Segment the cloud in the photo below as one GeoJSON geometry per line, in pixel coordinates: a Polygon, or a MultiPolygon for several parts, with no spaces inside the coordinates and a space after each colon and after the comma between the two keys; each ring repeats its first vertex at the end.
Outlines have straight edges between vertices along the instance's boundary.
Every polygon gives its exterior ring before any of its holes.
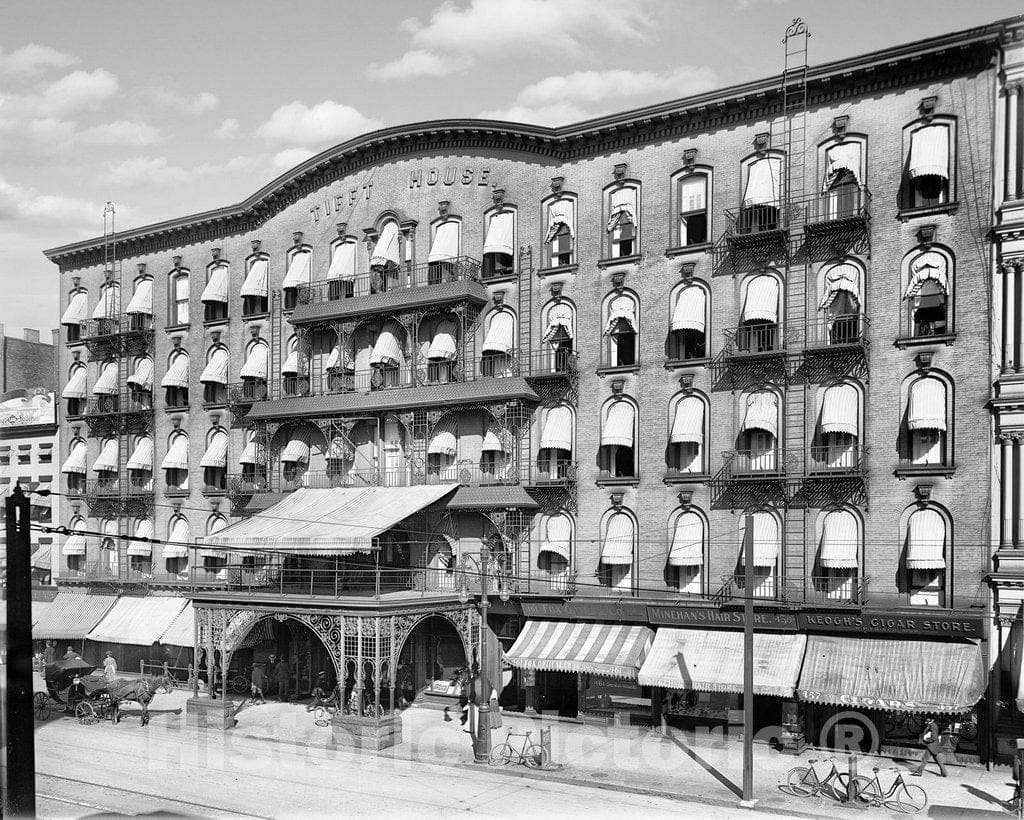
{"type": "Polygon", "coordinates": [[[366,70],[367,77],[376,80],[385,80],[402,79],[410,77],[432,77],[445,76],[468,68],[472,61],[469,57],[449,53],[442,56],[424,50],[410,50],[397,59],[386,63],[371,63],[366,70]]]}
{"type": "Polygon", "coordinates": [[[155,87],[147,90],[142,94],[158,107],[194,115],[203,113],[217,108],[220,104],[219,98],[211,92],[206,91],[193,95],[184,95],[170,89],[155,87]]]}
{"type": "Polygon", "coordinates": [[[117,120],[113,122],[97,125],[84,129],[75,136],[75,140],[80,143],[96,145],[141,146],[151,145],[162,141],[163,137],[158,128],[142,122],[117,120]]]}
{"type": "Polygon", "coordinates": [[[59,69],[68,68],[79,63],[79,58],[44,45],[30,43],[6,55],[0,49],[0,75],[4,75],[17,78],[29,78],[48,69],[59,69]]]}
{"type": "Polygon", "coordinates": [[[167,157],[140,157],[130,158],[108,168],[103,174],[103,180],[112,182],[128,187],[142,185],[167,185],[180,184],[207,177],[215,174],[256,171],[265,166],[267,159],[263,156],[249,156],[239,155],[221,163],[203,163],[189,168],[172,164],[167,157]]]}
{"type": "Polygon", "coordinates": [[[238,120],[233,118],[226,118],[221,123],[212,133],[215,138],[225,140],[236,139],[240,134],[240,124],[238,120]]]}
{"type": "Polygon", "coordinates": [[[272,164],[278,169],[283,171],[293,167],[299,164],[312,156],[314,152],[306,148],[297,147],[285,149],[275,154],[272,160],[272,164]]]}
{"type": "MultiPolygon", "coordinates": [[[[19,223],[35,227],[86,230],[95,231],[101,223],[103,204],[75,197],[42,193],[33,188],[18,185],[0,177],[0,223],[19,223]]],[[[129,214],[131,209],[125,209],[129,214]]]]}
{"type": "Polygon", "coordinates": [[[53,82],[44,85],[35,92],[23,95],[17,100],[25,109],[42,116],[58,116],[78,111],[95,109],[118,93],[119,85],[117,77],[104,69],[100,68],[93,71],[76,70],[53,82]]]}
{"type": "Polygon", "coordinates": [[[551,126],[564,125],[592,118],[592,114],[570,102],[539,106],[528,106],[515,104],[503,109],[496,109],[479,113],[479,118],[502,120],[551,126]]]}
{"type": "Polygon", "coordinates": [[[310,106],[297,101],[280,107],[274,111],[268,121],[259,126],[255,133],[266,141],[296,145],[333,143],[342,141],[353,136],[380,128],[382,124],[379,120],[367,117],[354,108],[329,100],[310,106]]]}

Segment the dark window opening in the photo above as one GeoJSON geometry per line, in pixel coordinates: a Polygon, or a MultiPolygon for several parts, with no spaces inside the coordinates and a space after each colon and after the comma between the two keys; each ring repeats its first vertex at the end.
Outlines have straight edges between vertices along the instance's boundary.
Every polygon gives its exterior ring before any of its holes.
{"type": "Polygon", "coordinates": [[[203,467],[204,485],[207,489],[221,490],[226,490],[227,480],[226,475],[226,468],[222,467],[203,467]]]}
{"type": "Polygon", "coordinates": [[[913,178],[909,184],[911,196],[911,207],[928,207],[943,204],[948,201],[949,187],[948,180],[942,176],[934,175],[924,175],[913,178]]]}
{"type": "Polygon", "coordinates": [[[944,334],[948,332],[947,314],[947,296],[934,281],[928,280],[921,287],[917,295],[911,298],[912,323],[914,336],[931,336],[944,334]]]}
{"type": "Polygon", "coordinates": [[[243,297],[243,315],[247,316],[254,315],[264,314],[268,313],[268,297],[262,296],[257,296],[247,295],[243,297]]]}
{"type": "Polygon", "coordinates": [[[678,360],[703,359],[707,356],[706,349],[705,332],[691,329],[672,330],[669,338],[669,359],[678,360]]]}
{"type": "Polygon", "coordinates": [[[188,405],[189,399],[189,391],[187,387],[167,387],[165,390],[165,404],[170,407],[183,407],[188,405]]]}
{"type": "Polygon", "coordinates": [[[208,322],[226,319],[228,318],[228,304],[218,301],[208,301],[204,303],[204,321],[208,322]]]}
{"type": "Polygon", "coordinates": [[[740,223],[738,227],[740,233],[756,233],[774,230],[780,228],[779,217],[779,210],[777,206],[766,204],[760,204],[744,207],[740,213],[740,223]]]}
{"type": "Polygon", "coordinates": [[[552,266],[563,266],[572,264],[573,260],[573,238],[568,226],[563,223],[559,228],[551,243],[552,266]]]}
{"type": "Polygon", "coordinates": [[[66,325],[66,342],[77,342],[81,340],[81,325],[76,323],[77,324],[70,324],[66,325]]]}
{"type": "Polygon", "coordinates": [[[777,349],[777,324],[754,320],[742,322],[737,339],[737,345],[740,352],[749,353],[771,352],[777,349]]]}
{"type": "Polygon", "coordinates": [[[483,258],[482,275],[483,278],[490,278],[510,275],[514,273],[514,261],[512,255],[500,253],[486,253],[483,258]]]}
{"type": "Polygon", "coordinates": [[[226,385],[216,382],[205,382],[203,385],[203,399],[205,403],[216,404],[222,404],[227,402],[227,389],[226,385]]]}
{"type": "Polygon", "coordinates": [[[294,309],[297,303],[297,288],[290,287],[283,289],[283,309],[288,310],[294,309]]]}
{"type": "Polygon", "coordinates": [[[636,473],[634,452],[634,448],[618,445],[603,445],[601,449],[600,469],[612,477],[634,477],[636,473]]]}

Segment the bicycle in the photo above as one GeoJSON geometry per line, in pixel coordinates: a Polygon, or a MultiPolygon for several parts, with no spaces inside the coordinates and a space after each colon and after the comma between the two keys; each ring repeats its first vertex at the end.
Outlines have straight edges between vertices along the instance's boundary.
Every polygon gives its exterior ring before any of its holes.
{"type": "Polygon", "coordinates": [[[530,738],[533,732],[515,733],[509,728],[505,742],[491,750],[490,759],[490,765],[506,765],[513,762],[514,757],[517,764],[522,764],[530,768],[545,768],[550,761],[549,754],[546,748],[531,742],[530,738]],[[511,737],[524,737],[522,748],[517,750],[510,742],[511,737]]]}
{"type": "Polygon", "coordinates": [[[853,785],[855,801],[865,806],[883,806],[889,809],[903,813],[919,813],[926,807],[928,800],[925,790],[916,784],[908,784],[904,781],[902,772],[896,767],[887,767],[883,769],[873,767],[873,777],[857,776],[853,785]],[[896,777],[888,790],[883,790],[878,773],[883,770],[898,772],[896,777]]]}
{"type": "Polygon", "coordinates": [[[834,757],[824,759],[810,759],[807,767],[798,766],[791,769],[787,774],[787,781],[785,785],[779,785],[780,790],[795,796],[804,797],[816,796],[821,794],[844,803],[850,793],[849,789],[850,779],[848,773],[841,772],[837,769],[834,757]],[[823,780],[818,775],[814,765],[819,762],[831,762],[831,770],[823,780]]]}

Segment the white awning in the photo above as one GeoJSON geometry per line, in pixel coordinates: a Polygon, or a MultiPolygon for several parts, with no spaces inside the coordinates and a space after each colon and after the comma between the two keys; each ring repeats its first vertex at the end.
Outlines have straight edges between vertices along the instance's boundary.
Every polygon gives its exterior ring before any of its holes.
{"type": "Polygon", "coordinates": [[[550,203],[548,207],[548,226],[544,241],[546,243],[551,242],[559,232],[563,225],[568,229],[570,236],[574,236],[573,201],[568,199],[562,199],[550,203]]]}
{"type": "Polygon", "coordinates": [[[100,453],[93,465],[94,472],[118,472],[119,450],[119,441],[115,438],[110,438],[105,440],[102,444],[100,453]]]}
{"type": "Polygon", "coordinates": [[[943,431],[947,430],[946,415],[946,392],[944,383],[936,378],[926,377],[913,382],[910,389],[908,416],[908,430],[936,430],[943,431]]]}
{"type": "Polygon", "coordinates": [[[211,438],[199,465],[204,468],[225,468],[227,464],[228,434],[223,431],[217,431],[211,438]]]}
{"type": "Polygon", "coordinates": [[[182,611],[159,639],[161,644],[195,649],[195,612],[192,603],[188,601],[182,611]]]}
{"type": "Polygon", "coordinates": [[[861,299],[860,290],[860,269],[849,261],[831,266],[826,272],[823,281],[823,293],[819,306],[819,310],[827,309],[837,297],[841,291],[847,292],[859,304],[861,299]]]}
{"type": "Polygon", "coordinates": [[[190,538],[190,528],[187,520],[182,517],[177,517],[172,522],[169,533],[168,540],[162,547],[162,554],[164,558],[181,558],[188,557],[188,553],[190,538]]]}
{"type": "Polygon", "coordinates": [[[543,341],[548,342],[555,341],[560,338],[574,339],[573,323],[574,315],[572,307],[566,303],[561,303],[552,306],[549,310],[543,341]]]}
{"type": "Polygon", "coordinates": [[[178,435],[172,440],[169,448],[161,464],[161,469],[176,469],[187,470],[189,465],[188,451],[189,445],[189,440],[187,436],[183,435],[178,435]]]}
{"type": "Polygon", "coordinates": [[[506,654],[507,659],[515,668],[589,674],[636,681],[638,672],[651,646],[653,634],[647,627],[627,624],[572,623],[565,621],[538,621],[528,620],[516,641],[506,654]]]}
{"type": "Polygon", "coordinates": [[[388,222],[384,226],[370,256],[370,266],[383,266],[392,265],[396,266],[401,265],[399,231],[398,225],[394,222],[388,222]]]}
{"type": "Polygon", "coordinates": [[[92,393],[95,395],[108,395],[117,394],[118,390],[118,366],[117,362],[108,362],[102,366],[99,376],[94,384],[92,393]]]}
{"type": "Polygon", "coordinates": [[[743,322],[757,321],[774,323],[778,321],[779,311],[779,284],[776,278],[766,275],[761,275],[753,278],[748,284],[741,318],[743,322]]]}
{"type": "Polygon", "coordinates": [[[127,462],[126,466],[129,470],[152,471],[154,462],[154,444],[152,439],[146,436],[139,438],[127,462]]]}
{"type": "Polygon", "coordinates": [[[938,176],[945,179],[949,179],[949,128],[942,125],[931,125],[913,132],[910,155],[909,174],[912,179],[924,176],[938,176]]]}
{"type": "Polygon", "coordinates": [[[849,510],[833,510],[826,515],[823,522],[822,534],[818,561],[821,566],[826,568],[855,569],[859,566],[859,532],[855,516],[849,510]]]}
{"type": "Polygon", "coordinates": [[[543,449],[553,449],[571,453],[573,448],[574,427],[572,410],[566,406],[558,406],[549,409],[545,412],[539,447],[543,449]]]}
{"type": "Polygon", "coordinates": [[[341,369],[350,370],[354,370],[355,364],[347,347],[343,350],[340,344],[336,344],[332,349],[325,363],[325,370],[341,369]]]}
{"type": "Polygon", "coordinates": [[[460,231],[460,224],[456,219],[439,224],[436,228],[428,256],[428,262],[439,262],[459,257],[460,231]]]}
{"type": "Polygon", "coordinates": [[[635,529],[633,519],[625,513],[615,513],[608,520],[600,556],[600,563],[607,565],[631,565],[633,561],[633,552],[635,537],[635,529]]]}
{"type": "Polygon", "coordinates": [[[304,429],[297,429],[292,432],[290,437],[280,456],[281,463],[293,463],[308,464],[310,457],[310,443],[309,432],[304,429]]]}
{"type": "Polygon", "coordinates": [[[92,319],[100,319],[117,317],[120,312],[120,288],[116,285],[107,285],[101,289],[100,298],[92,314],[92,319]]]}
{"type": "Polygon", "coordinates": [[[668,556],[668,565],[673,566],[699,567],[704,565],[704,548],[705,532],[703,519],[697,514],[693,512],[687,512],[680,515],[677,520],[674,531],[672,544],[668,556]]]}
{"type": "Polygon", "coordinates": [[[74,474],[85,475],[87,472],[86,462],[87,458],[87,445],[85,441],[80,438],[72,442],[69,453],[62,466],[61,472],[67,474],[72,473],[74,474]]]}
{"type": "Polygon", "coordinates": [[[459,330],[458,324],[453,318],[445,317],[437,323],[432,340],[427,353],[427,359],[436,360],[455,361],[457,354],[457,342],[459,330]]]}
{"type": "MultiPolygon", "coordinates": [[[[128,543],[127,552],[127,556],[147,557],[151,557],[152,553],[152,544],[147,541],[130,540],[128,543]]],[[[147,518],[137,520],[134,535],[135,538],[145,538],[150,539],[154,538],[155,531],[153,521],[147,518]]]]}
{"type": "Polygon", "coordinates": [[[226,385],[228,382],[228,373],[229,355],[227,349],[223,348],[215,348],[210,354],[208,361],[199,378],[200,383],[213,383],[226,385]]]}
{"type": "Polygon", "coordinates": [[[238,459],[240,464],[266,464],[266,454],[264,449],[255,440],[250,440],[245,446],[238,459]]]}
{"type": "Polygon", "coordinates": [[[551,552],[564,558],[567,562],[571,562],[572,523],[568,515],[561,513],[547,516],[544,522],[544,537],[538,552],[551,552]]]}
{"type": "MultiPolygon", "coordinates": [[[[753,523],[752,539],[753,543],[753,562],[755,567],[774,567],[777,561],[780,545],[778,523],[775,517],[767,512],[755,512],[750,515],[753,523]]],[[[744,547],[751,534],[745,532],[744,546],[741,546],[739,562],[741,567],[744,565],[745,557],[744,547]]]]}
{"type": "Polygon", "coordinates": [[[823,397],[820,424],[821,433],[844,433],[854,436],[859,436],[859,396],[855,386],[848,384],[839,384],[830,386],[826,389],[823,397]]]}
{"type": "Polygon", "coordinates": [[[481,452],[495,452],[510,453],[512,449],[511,433],[499,425],[495,421],[491,421],[483,437],[481,445],[481,452]]]}
{"type": "Polygon", "coordinates": [[[210,302],[228,303],[229,299],[229,268],[225,265],[218,265],[210,270],[207,283],[201,295],[201,302],[205,303],[210,302]]]}
{"type": "MultiPolygon", "coordinates": [[[[62,587],[47,609],[32,625],[32,639],[37,640],[52,639],[78,641],[84,639],[88,632],[97,624],[116,601],[118,596],[92,593],[69,592],[62,587]]],[[[83,553],[64,553],[68,554],[85,554],[83,553]]]]}
{"type": "Polygon", "coordinates": [[[311,253],[303,251],[294,254],[291,259],[288,270],[282,284],[282,289],[296,288],[301,286],[310,284],[310,269],[311,253]]]}
{"type": "Polygon", "coordinates": [[[767,432],[777,439],[778,435],[778,399],[775,393],[765,391],[750,393],[747,399],[747,405],[741,431],[759,430],[767,432]]]}
{"type": "Polygon", "coordinates": [[[483,254],[496,253],[510,255],[514,255],[514,226],[515,216],[512,211],[507,210],[492,216],[489,223],[483,248],[483,254]]]}
{"type": "Polygon", "coordinates": [[[695,396],[683,397],[676,405],[674,417],[669,440],[671,444],[691,443],[702,444],[704,440],[704,402],[695,396]]]}
{"type": "Polygon", "coordinates": [[[748,169],[747,182],[743,198],[743,207],[749,207],[759,205],[769,205],[778,206],[781,195],[781,173],[782,163],[779,157],[765,157],[751,164],[748,169]]]}
{"type": "Polygon", "coordinates": [[[609,203],[609,219],[605,229],[610,232],[624,224],[633,224],[636,231],[639,231],[639,219],[637,203],[637,192],[635,188],[623,187],[611,193],[609,203]]]}
{"type": "Polygon", "coordinates": [[[267,298],[269,288],[268,259],[256,259],[251,265],[240,291],[240,296],[246,296],[267,298]]]}
{"type": "Polygon", "coordinates": [[[185,353],[179,353],[171,362],[169,367],[161,381],[161,387],[166,388],[173,387],[188,388],[189,384],[189,356],[185,353]]]}
{"type": "Polygon", "coordinates": [[[328,489],[298,489],[276,504],[203,539],[206,547],[256,549],[298,554],[340,555],[373,551],[376,537],[396,526],[409,516],[439,501],[457,489],[457,484],[435,486],[336,488],[328,489]]]}
{"type": "Polygon", "coordinates": [[[826,151],[825,160],[825,171],[822,188],[822,193],[826,192],[845,171],[852,174],[857,183],[861,182],[860,176],[861,160],[861,144],[856,142],[847,142],[833,146],[826,151]]]}
{"type": "Polygon", "coordinates": [[[62,393],[62,399],[81,399],[86,396],[87,388],[87,368],[83,365],[73,369],[62,393]]]}
{"type": "Polygon", "coordinates": [[[455,456],[458,448],[458,424],[457,419],[453,414],[448,414],[441,419],[435,427],[432,433],[428,448],[428,454],[435,455],[455,456]]]}
{"type": "Polygon", "coordinates": [[[638,326],[635,301],[630,296],[620,295],[611,301],[608,310],[608,319],[605,329],[605,334],[609,336],[618,326],[620,321],[624,322],[634,333],[638,333],[638,326]]]}
{"type": "Polygon", "coordinates": [[[917,296],[925,282],[929,280],[933,280],[941,292],[945,294],[949,294],[948,275],[948,263],[945,256],[935,251],[927,251],[914,258],[910,265],[910,279],[907,289],[904,294],[905,299],[917,296]]]}
{"type": "Polygon", "coordinates": [[[73,293],[69,299],[69,303],[61,318],[61,325],[77,325],[82,323],[88,319],[88,292],[79,290],[73,293]]]}
{"type": "Polygon", "coordinates": [[[508,354],[515,349],[515,317],[510,311],[502,310],[491,314],[486,335],[481,348],[482,353],[490,352],[508,354]]]}
{"type": "Polygon", "coordinates": [[[239,373],[239,378],[249,378],[261,380],[266,380],[268,376],[269,362],[269,347],[263,344],[254,344],[248,354],[245,362],[239,373]]]}
{"type": "MultiPolygon", "coordinates": [[[[227,522],[224,518],[218,517],[209,522],[207,535],[213,535],[223,530],[228,526],[227,522]]],[[[226,558],[225,554],[220,550],[208,548],[200,548],[197,552],[198,557],[207,558],[207,557],[218,558],[226,558]]]]}
{"type": "Polygon", "coordinates": [[[371,365],[380,365],[388,367],[398,366],[404,363],[404,354],[402,345],[399,340],[404,337],[404,333],[400,325],[393,320],[388,320],[383,326],[374,344],[369,360],[371,365]]]}
{"type": "Polygon", "coordinates": [[[610,406],[601,433],[601,446],[614,445],[629,447],[633,447],[634,441],[635,407],[628,401],[617,401],[610,406]]]}
{"type": "Polygon", "coordinates": [[[355,277],[357,246],[356,242],[344,242],[334,247],[333,254],[327,276],[328,280],[352,281],[355,277]]]}
{"type": "Polygon", "coordinates": [[[704,333],[706,326],[706,293],[703,288],[696,286],[689,286],[680,291],[673,310],[670,326],[671,330],[692,330],[704,333]]]}
{"type": "Polygon", "coordinates": [[[936,510],[926,508],[915,511],[909,518],[906,563],[907,569],[941,569],[946,567],[944,552],[946,536],[945,520],[936,510]]]}
{"type": "Polygon", "coordinates": [[[125,311],[126,314],[139,314],[153,316],[153,279],[146,278],[138,281],[133,294],[125,311]]]}
{"type": "Polygon", "coordinates": [[[281,374],[284,376],[296,376],[300,371],[300,355],[298,349],[292,349],[289,353],[281,367],[281,374]]]}
{"type": "Polygon", "coordinates": [[[62,555],[67,556],[82,556],[86,555],[87,547],[87,540],[85,535],[73,531],[67,538],[62,548],[62,555]]]}
{"type": "Polygon", "coordinates": [[[152,391],[154,380],[154,367],[152,359],[146,358],[140,358],[136,364],[135,371],[127,379],[127,383],[135,385],[140,391],[152,391]]]}

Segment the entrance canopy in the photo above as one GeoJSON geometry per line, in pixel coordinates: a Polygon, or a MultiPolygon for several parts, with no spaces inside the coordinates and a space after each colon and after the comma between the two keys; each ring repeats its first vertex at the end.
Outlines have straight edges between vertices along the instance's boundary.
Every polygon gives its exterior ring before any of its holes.
{"type": "MultiPolygon", "coordinates": [[[[736,693],[743,693],[743,632],[666,628],[657,630],[652,648],[639,673],[639,683],[668,689],[736,693]]],[[[797,681],[807,639],[806,635],[754,633],[754,689],[755,694],[792,697],[797,681]]]]}
{"type": "Polygon", "coordinates": [[[294,554],[341,555],[373,551],[375,537],[394,527],[407,517],[442,499],[457,488],[457,483],[437,486],[300,489],[265,510],[202,539],[202,546],[209,548],[260,550],[294,554]]]}
{"type": "Polygon", "coordinates": [[[897,711],[958,714],[969,710],[981,699],[986,687],[986,675],[979,645],[971,643],[943,643],[927,641],[810,636],[798,688],[799,697],[805,701],[897,711]]]}
{"type": "Polygon", "coordinates": [[[521,634],[505,657],[515,668],[584,673],[634,680],[650,648],[653,634],[647,627],[631,625],[576,623],[528,620],[521,634]]]}

